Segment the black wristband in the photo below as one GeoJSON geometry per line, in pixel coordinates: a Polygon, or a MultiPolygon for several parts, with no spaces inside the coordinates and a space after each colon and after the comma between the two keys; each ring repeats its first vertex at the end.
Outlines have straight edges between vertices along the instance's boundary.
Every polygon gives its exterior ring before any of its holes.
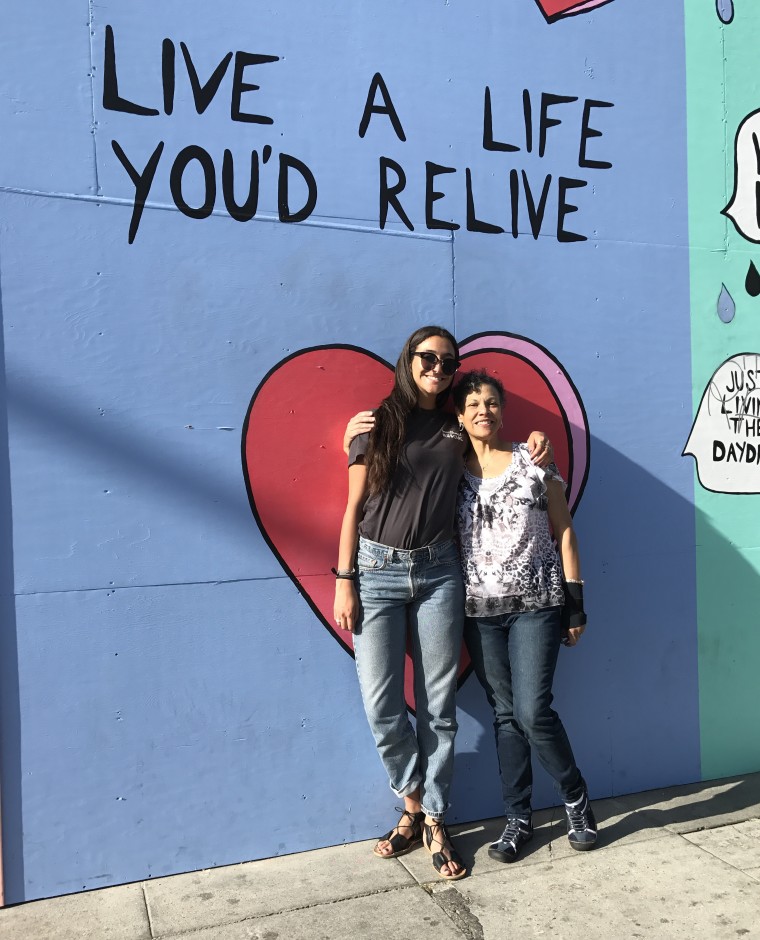
{"type": "Polygon", "coordinates": [[[563,581],[564,603],[562,610],[562,625],[564,634],[568,629],[586,625],[587,619],[584,609],[583,584],[576,582],[571,582],[563,581]]]}

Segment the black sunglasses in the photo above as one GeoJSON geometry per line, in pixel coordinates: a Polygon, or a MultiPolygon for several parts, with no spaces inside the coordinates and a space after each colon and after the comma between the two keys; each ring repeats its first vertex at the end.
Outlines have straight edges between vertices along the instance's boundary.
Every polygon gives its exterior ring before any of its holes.
{"type": "Polygon", "coordinates": [[[423,370],[426,371],[432,370],[435,366],[439,364],[444,375],[451,376],[457,371],[461,364],[458,360],[451,358],[440,359],[435,353],[428,351],[419,351],[411,353],[414,356],[419,356],[423,364],[423,370]]]}

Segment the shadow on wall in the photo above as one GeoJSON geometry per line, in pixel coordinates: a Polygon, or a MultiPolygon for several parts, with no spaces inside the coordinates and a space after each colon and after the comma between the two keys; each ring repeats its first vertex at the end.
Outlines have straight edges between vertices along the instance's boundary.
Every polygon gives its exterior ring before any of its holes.
{"type": "Polygon", "coordinates": [[[23,896],[24,868],[22,846],[22,824],[19,671],[14,587],[12,511],[5,362],[4,330],[2,302],[2,284],[0,280],[0,811],[2,815],[2,858],[4,862],[5,901],[10,901],[23,896]]]}
{"type": "MultiPolygon", "coordinates": [[[[228,478],[216,476],[208,466],[194,466],[190,460],[177,458],[178,447],[171,444],[162,451],[156,437],[149,438],[122,426],[109,427],[92,419],[92,400],[86,403],[73,397],[62,388],[51,388],[49,377],[43,382],[31,373],[24,374],[14,365],[12,381],[7,383],[7,403],[17,421],[34,427],[48,440],[65,449],[72,449],[90,459],[118,458],[120,469],[131,479],[157,488],[163,498],[179,503],[185,511],[192,510],[213,516],[225,526],[228,533],[234,531],[248,537],[251,533],[251,520],[241,509],[243,489],[230,494],[228,478]]],[[[7,452],[7,425],[4,444],[7,452]]]]}
{"type": "MultiPolygon", "coordinates": [[[[700,745],[694,545],[694,506],[644,469],[648,463],[668,463],[672,456],[664,453],[662,462],[648,449],[636,463],[595,438],[590,477],[577,519],[588,589],[589,630],[578,649],[562,651],[555,687],[556,701],[593,796],[601,797],[700,780],[700,745]]],[[[113,454],[158,490],[174,491],[181,500],[203,514],[212,498],[231,540],[238,538],[241,525],[250,531],[255,522],[240,513],[241,491],[220,490],[178,458],[156,454],[153,441],[109,433],[69,405],[36,396],[32,388],[16,388],[13,403],[21,417],[56,431],[69,447],[113,454]]],[[[25,900],[19,671],[14,610],[7,427],[0,434],[0,495],[3,513],[1,586],[5,617],[1,636],[3,826],[7,897],[10,902],[25,900]]],[[[239,844],[218,847],[218,855],[227,861],[261,858],[370,837],[386,829],[393,798],[385,788],[352,794],[351,828],[345,813],[318,773],[303,781],[304,800],[291,808],[276,834],[241,832],[239,844]]],[[[500,791],[487,705],[474,677],[468,678],[460,692],[461,723],[451,821],[468,821],[501,814],[500,791]]],[[[192,795],[206,801],[205,812],[192,812],[183,820],[182,845],[156,844],[144,867],[165,874],[202,868],[215,862],[202,847],[226,826],[219,824],[236,783],[229,766],[198,766],[205,790],[192,795]]],[[[95,823],[82,827],[80,806],[78,830],[67,831],[71,856],[98,841],[95,823]]],[[[168,680],[159,663],[146,656],[136,697],[168,680]]],[[[155,813],[175,811],[182,791],[152,787],[155,813]]],[[[725,540],[720,548],[739,577],[757,582],[757,575],[725,540]]],[[[556,802],[549,780],[539,771],[535,791],[535,808],[556,802]]],[[[331,700],[315,699],[313,717],[320,723],[338,725],[331,700]]],[[[258,690],[243,687],[225,691],[246,700],[255,715],[258,690]]],[[[112,860],[113,884],[126,879],[120,874],[119,847],[103,847],[112,860]]],[[[348,762],[377,760],[367,731],[365,752],[347,755],[348,762]]],[[[192,703],[197,716],[212,707],[208,689],[192,703]]],[[[64,826],[76,809],[63,802],[54,808],[64,826]]],[[[180,713],[166,735],[182,735],[184,717],[180,713]]],[[[343,779],[351,779],[355,764],[332,768],[343,779]]],[[[224,685],[226,676],[209,675],[209,685],[224,685]]],[[[346,655],[337,644],[330,642],[331,655],[346,655]]],[[[163,760],[182,761],[181,748],[163,760]]],[[[219,715],[209,713],[207,727],[212,728],[219,715]]],[[[757,660],[760,648],[746,652],[757,660]]],[[[124,840],[136,837],[126,829],[124,840]]]]}
{"type": "MultiPolygon", "coordinates": [[[[582,504],[576,514],[585,580],[589,627],[578,648],[561,650],[554,687],[556,708],[565,723],[581,770],[586,774],[593,797],[613,796],[701,780],[701,771],[694,505],[647,472],[646,466],[658,457],[648,448],[639,465],[593,437],[591,471],[582,504]]],[[[503,812],[490,712],[473,675],[459,692],[459,704],[477,726],[489,729],[469,742],[460,734],[452,820],[469,821],[503,812]]],[[[725,773],[754,772],[760,765],[760,745],[737,730],[746,719],[737,701],[734,727],[724,729],[730,761],[725,773]]],[[[731,570],[738,582],[760,588],[758,575],[730,543],[713,531],[712,536],[719,544],[723,568],[731,570]]],[[[556,804],[558,799],[549,778],[535,761],[535,808],[556,804]]],[[[748,662],[760,662],[760,634],[746,634],[753,647],[743,650],[748,662]]],[[[726,618],[742,617],[726,604],[726,618]]],[[[709,521],[700,514],[700,528],[711,528],[709,521]]],[[[730,700],[732,689],[725,688],[725,699],[730,700]]],[[[460,723],[465,730],[471,723],[466,719],[460,723]]]]}

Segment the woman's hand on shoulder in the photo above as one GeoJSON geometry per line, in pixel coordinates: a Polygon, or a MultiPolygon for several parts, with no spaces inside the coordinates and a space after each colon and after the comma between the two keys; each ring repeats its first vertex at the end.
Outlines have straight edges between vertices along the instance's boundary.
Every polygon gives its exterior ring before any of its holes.
{"type": "Polygon", "coordinates": [[[353,581],[346,578],[338,578],[336,582],[336,588],[334,608],[334,617],[336,626],[340,629],[354,633],[358,615],[358,599],[356,589],[353,581]]]}
{"type": "Polygon", "coordinates": [[[374,411],[362,411],[353,416],[349,421],[346,427],[343,444],[344,452],[348,455],[351,444],[354,438],[364,433],[370,432],[373,428],[375,424],[374,411]]]}
{"type": "Polygon", "coordinates": [[[544,432],[538,431],[533,431],[528,438],[527,444],[529,455],[533,463],[542,468],[546,467],[552,462],[554,455],[553,447],[549,438],[544,432]]]}

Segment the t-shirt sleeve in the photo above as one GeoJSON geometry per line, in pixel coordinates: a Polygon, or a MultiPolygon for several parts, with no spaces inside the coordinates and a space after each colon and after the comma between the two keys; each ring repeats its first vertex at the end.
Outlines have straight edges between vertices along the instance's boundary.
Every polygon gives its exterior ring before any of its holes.
{"type": "Polygon", "coordinates": [[[360,457],[364,457],[368,448],[369,436],[369,431],[355,437],[351,443],[348,458],[348,466],[350,467],[355,464],[360,457]]]}

